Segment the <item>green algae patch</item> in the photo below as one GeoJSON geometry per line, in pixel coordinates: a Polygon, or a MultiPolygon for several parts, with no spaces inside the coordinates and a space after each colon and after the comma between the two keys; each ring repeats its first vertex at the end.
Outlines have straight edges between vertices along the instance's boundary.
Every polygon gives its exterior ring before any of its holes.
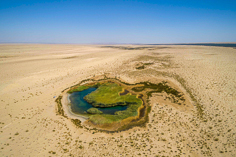
{"type": "Polygon", "coordinates": [[[92,114],[100,114],[104,113],[96,108],[91,108],[87,110],[87,113],[92,114]]]}
{"type": "Polygon", "coordinates": [[[137,99],[135,95],[124,95],[120,96],[119,93],[122,92],[122,87],[119,85],[115,83],[105,83],[100,86],[99,86],[97,90],[84,97],[85,100],[90,103],[95,107],[110,107],[127,105],[132,104],[136,104],[139,102],[138,97],[137,99]]]}

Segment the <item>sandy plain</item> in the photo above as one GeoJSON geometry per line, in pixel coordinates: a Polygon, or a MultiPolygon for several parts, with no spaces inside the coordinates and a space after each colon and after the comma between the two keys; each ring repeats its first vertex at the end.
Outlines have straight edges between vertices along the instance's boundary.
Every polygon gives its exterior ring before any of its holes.
{"type": "Polygon", "coordinates": [[[0,50],[0,156],[236,156],[236,72],[236,49],[220,47],[171,45],[167,46],[133,45],[110,46],[92,45],[53,45],[11,44],[5,45],[1,44],[0,50]],[[165,93],[153,94],[151,101],[152,107],[146,127],[135,127],[129,130],[116,133],[106,133],[77,127],[68,119],[56,114],[56,99],[64,89],[76,84],[85,79],[104,75],[119,78],[129,83],[136,83],[142,81],[158,82],[162,80],[167,80],[175,87],[181,89],[190,99],[192,107],[187,108],[173,104],[167,100],[165,93]],[[153,63],[140,68],[136,68],[146,63],[153,63]],[[201,112],[197,106],[201,107],[201,112]]]}

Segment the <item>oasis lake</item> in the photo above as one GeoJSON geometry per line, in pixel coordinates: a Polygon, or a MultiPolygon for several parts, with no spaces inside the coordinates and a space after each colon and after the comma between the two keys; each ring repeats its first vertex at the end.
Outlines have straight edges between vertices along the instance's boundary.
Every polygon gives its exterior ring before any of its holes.
{"type": "MultiPolygon", "coordinates": [[[[83,115],[89,115],[86,111],[91,108],[93,108],[92,104],[89,103],[85,100],[84,99],[85,96],[91,93],[97,89],[97,88],[92,87],[85,90],[78,92],[74,92],[69,95],[69,97],[71,104],[71,109],[73,113],[83,115]]],[[[102,114],[109,114],[114,115],[116,111],[121,111],[126,110],[128,106],[116,106],[112,107],[108,107],[102,108],[103,107],[98,107],[96,108],[104,113],[102,114]]]]}

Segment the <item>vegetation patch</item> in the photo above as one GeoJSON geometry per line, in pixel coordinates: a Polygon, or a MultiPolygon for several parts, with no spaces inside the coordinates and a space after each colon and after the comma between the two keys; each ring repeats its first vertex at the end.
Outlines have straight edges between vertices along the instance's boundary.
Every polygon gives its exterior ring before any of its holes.
{"type": "Polygon", "coordinates": [[[85,100],[90,103],[95,107],[112,107],[120,105],[136,104],[140,102],[139,101],[136,97],[135,95],[124,95],[120,96],[119,93],[122,92],[122,87],[119,85],[115,83],[105,83],[100,86],[99,86],[97,90],[88,95],[84,97],[85,100]]]}
{"type": "MultiPolygon", "coordinates": [[[[123,88],[118,84],[116,83],[109,82],[100,85],[97,90],[84,97],[85,101],[86,100],[90,103],[95,107],[112,107],[122,105],[128,105],[127,109],[123,111],[119,111],[115,112],[115,115],[105,114],[100,114],[91,115],[89,119],[89,121],[95,124],[107,124],[120,121],[125,119],[129,117],[134,117],[138,115],[138,109],[142,104],[142,100],[136,97],[136,95],[130,95],[132,94],[124,95],[119,95],[123,88]]],[[[96,110],[97,113],[99,110],[95,108],[91,108],[96,110]]]]}
{"type": "Polygon", "coordinates": [[[70,89],[67,93],[79,92],[93,87],[97,88],[100,84],[98,82],[97,84],[93,84],[85,85],[77,86],[70,89]]]}
{"type": "Polygon", "coordinates": [[[87,110],[87,113],[92,114],[100,114],[104,113],[96,108],[91,108],[87,110]]]}
{"type": "MultiPolygon", "coordinates": [[[[58,114],[66,118],[68,118],[64,113],[63,107],[61,102],[62,98],[62,96],[59,96],[55,101],[57,104],[57,111],[56,109],[57,114],[58,114]]],[[[83,128],[81,124],[81,121],[77,119],[71,119],[72,123],[74,123],[77,127],[82,128],[83,128]]],[[[28,132],[28,130],[25,131],[28,132]]]]}
{"type": "Polygon", "coordinates": [[[64,116],[64,112],[61,102],[62,96],[60,96],[56,99],[57,105],[57,113],[63,116],[64,116]]]}
{"type": "Polygon", "coordinates": [[[96,124],[107,124],[120,121],[130,117],[134,117],[138,115],[138,108],[142,105],[142,101],[139,99],[137,99],[137,103],[132,105],[129,105],[127,109],[123,111],[118,111],[114,114],[116,115],[104,114],[98,114],[90,116],[89,120],[93,123],[96,124]]]}
{"type": "Polygon", "coordinates": [[[120,94],[120,96],[125,95],[129,93],[129,91],[125,89],[123,93],[122,91],[120,94]]]}
{"type": "Polygon", "coordinates": [[[72,123],[74,123],[77,127],[82,128],[83,128],[81,124],[81,121],[77,119],[71,119],[72,123]]]}
{"type": "Polygon", "coordinates": [[[140,70],[144,69],[148,66],[153,64],[155,63],[141,63],[143,62],[139,63],[136,65],[136,69],[140,70]]]}
{"type": "Polygon", "coordinates": [[[149,92],[149,96],[152,93],[156,92],[157,93],[166,92],[167,94],[171,94],[177,97],[181,97],[183,95],[180,92],[175,89],[172,88],[165,83],[167,82],[158,83],[160,84],[155,84],[148,82],[141,82],[140,84],[144,86],[135,87],[131,89],[136,92],[140,92],[146,89],[151,89],[154,91],[149,92]]]}

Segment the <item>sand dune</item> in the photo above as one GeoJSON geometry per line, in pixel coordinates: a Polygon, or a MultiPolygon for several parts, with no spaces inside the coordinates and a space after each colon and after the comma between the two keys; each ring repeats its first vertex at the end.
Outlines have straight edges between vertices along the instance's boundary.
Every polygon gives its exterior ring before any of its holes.
{"type": "Polygon", "coordinates": [[[0,136],[0,156],[119,156],[173,156],[177,155],[184,156],[236,156],[235,146],[236,140],[235,131],[236,121],[236,49],[232,48],[220,47],[171,45],[167,46],[136,46],[128,45],[111,47],[91,45],[29,45],[10,44],[8,45],[0,45],[0,136]],[[193,107],[189,109],[180,107],[167,101],[165,94],[153,94],[151,101],[152,108],[146,127],[136,127],[127,131],[116,133],[105,133],[94,130],[89,130],[82,128],[78,128],[68,119],[56,114],[56,105],[55,100],[63,90],[87,78],[105,75],[112,77],[117,77],[129,83],[144,81],[156,82],[167,79],[174,87],[179,88],[186,93],[191,100],[193,107]],[[136,67],[145,64],[144,69],[136,67]]]}

